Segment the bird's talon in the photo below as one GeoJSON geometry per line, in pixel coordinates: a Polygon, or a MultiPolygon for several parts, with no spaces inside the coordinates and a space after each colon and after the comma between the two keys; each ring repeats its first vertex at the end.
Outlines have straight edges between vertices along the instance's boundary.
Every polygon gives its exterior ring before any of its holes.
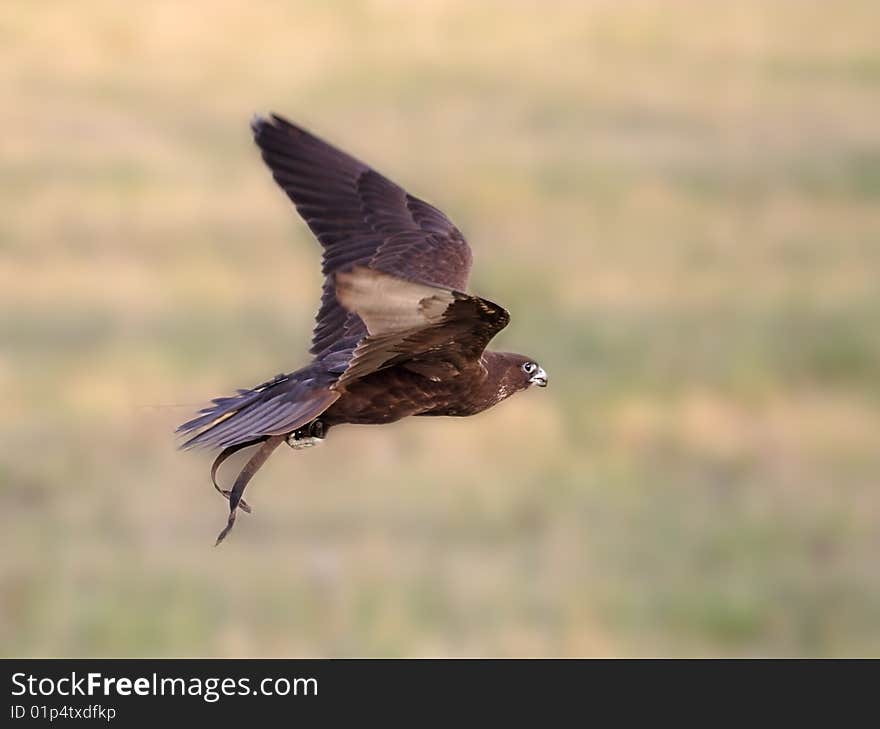
{"type": "Polygon", "coordinates": [[[316,446],[321,442],[322,438],[312,437],[297,437],[296,433],[293,433],[286,438],[287,444],[293,449],[297,450],[304,449],[316,446]]]}

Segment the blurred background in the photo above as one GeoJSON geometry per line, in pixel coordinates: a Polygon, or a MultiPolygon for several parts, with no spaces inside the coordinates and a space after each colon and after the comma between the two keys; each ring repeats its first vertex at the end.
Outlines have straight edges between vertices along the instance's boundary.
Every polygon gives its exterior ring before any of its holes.
{"type": "Polygon", "coordinates": [[[880,653],[880,5],[875,2],[465,2],[6,2],[0,10],[0,474],[4,548],[0,561],[0,652],[36,656],[856,655],[880,653]],[[209,483],[210,454],[176,452],[172,429],[209,399],[303,365],[320,286],[319,249],[259,160],[247,127],[252,112],[276,110],[344,147],[451,215],[476,253],[472,290],[506,305],[514,319],[494,346],[531,354],[547,368],[552,381],[472,420],[412,419],[384,428],[339,427],[319,450],[277,452],[248,490],[254,509],[217,551],[212,545],[228,508],[209,483]]]}

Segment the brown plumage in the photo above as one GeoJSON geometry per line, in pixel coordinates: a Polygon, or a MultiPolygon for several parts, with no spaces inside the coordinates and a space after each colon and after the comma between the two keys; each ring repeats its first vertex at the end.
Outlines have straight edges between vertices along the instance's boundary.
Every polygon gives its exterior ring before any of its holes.
{"type": "Polygon", "coordinates": [[[230,516],[216,543],[220,543],[234,524],[237,509],[251,510],[241,497],[250,479],[282,441],[299,448],[324,437],[328,427],[341,424],[384,424],[411,415],[471,416],[534,384],[545,387],[548,377],[535,361],[521,355],[485,351],[488,342],[510,322],[507,311],[488,300],[465,294],[472,259],[470,248],[461,233],[442,212],[412,195],[364,164],[278,116],[256,117],[252,124],[253,135],[271,172],[323,247],[323,293],[310,351],[314,358],[307,366],[231,396],[219,398],[177,431],[190,436],[181,447],[205,446],[222,449],[210,472],[215,488],[230,500],[230,516]],[[227,492],[216,481],[217,469],[231,454],[250,446],[259,446],[227,492]]]}

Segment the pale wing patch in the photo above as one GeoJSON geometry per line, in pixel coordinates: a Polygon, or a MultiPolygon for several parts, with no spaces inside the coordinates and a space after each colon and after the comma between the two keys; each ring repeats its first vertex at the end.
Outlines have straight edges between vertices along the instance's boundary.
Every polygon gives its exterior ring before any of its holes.
{"type": "Polygon", "coordinates": [[[347,272],[336,273],[336,298],[348,311],[358,314],[364,322],[370,335],[374,336],[424,327],[439,322],[447,308],[456,298],[449,290],[409,281],[369,268],[358,266],[347,272]]]}

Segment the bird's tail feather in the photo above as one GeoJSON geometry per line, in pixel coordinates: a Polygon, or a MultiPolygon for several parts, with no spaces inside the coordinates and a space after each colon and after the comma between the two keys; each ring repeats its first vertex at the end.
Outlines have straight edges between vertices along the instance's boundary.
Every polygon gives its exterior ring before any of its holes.
{"type": "Polygon", "coordinates": [[[257,401],[266,390],[277,383],[284,381],[287,375],[279,375],[271,380],[251,389],[238,389],[235,395],[213,398],[210,405],[199,410],[197,416],[179,426],[174,433],[181,435],[197,434],[179,446],[185,449],[197,445],[198,434],[203,434],[226,419],[257,401]]]}
{"type": "Polygon", "coordinates": [[[190,437],[180,445],[184,449],[198,446],[224,448],[292,432],[317,417],[340,396],[332,387],[333,379],[326,374],[313,372],[307,368],[288,375],[282,375],[251,390],[240,390],[233,396],[216,398],[194,418],[179,427],[176,433],[190,437]]]}

